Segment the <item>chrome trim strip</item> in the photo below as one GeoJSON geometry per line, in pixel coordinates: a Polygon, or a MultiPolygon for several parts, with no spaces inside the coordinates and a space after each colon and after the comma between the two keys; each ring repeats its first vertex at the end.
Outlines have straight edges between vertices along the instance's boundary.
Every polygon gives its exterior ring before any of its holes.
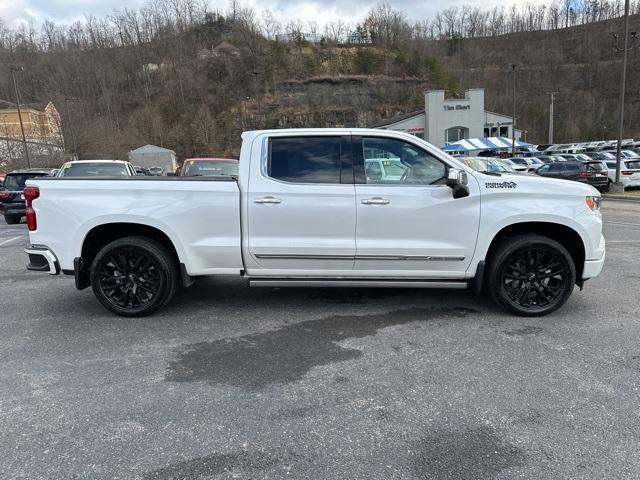
{"type": "Polygon", "coordinates": [[[427,255],[339,255],[310,255],[288,254],[255,254],[255,258],[266,259],[284,259],[307,260],[384,260],[407,261],[464,261],[466,256],[449,256],[427,255]]]}
{"type": "Polygon", "coordinates": [[[353,260],[355,256],[351,255],[308,255],[286,254],[255,254],[255,257],[261,259],[281,259],[312,260],[353,260]]]}
{"type": "Polygon", "coordinates": [[[436,281],[404,280],[364,280],[360,279],[348,280],[342,279],[338,280],[324,279],[280,279],[276,278],[272,279],[263,278],[259,279],[249,279],[249,287],[354,287],[377,288],[423,288],[446,289],[466,289],[469,283],[465,281],[436,281]]]}

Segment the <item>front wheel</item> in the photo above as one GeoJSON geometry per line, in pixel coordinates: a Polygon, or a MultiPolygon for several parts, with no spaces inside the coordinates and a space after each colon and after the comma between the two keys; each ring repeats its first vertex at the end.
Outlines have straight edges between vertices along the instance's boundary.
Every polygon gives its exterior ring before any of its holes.
{"type": "Polygon", "coordinates": [[[21,217],[20,215],[11,215],[7,214],[5,215],[4,216],[5,222],[10,225],[12,225],[20,223],[21,217]]]}
{"type": "Polygon", "coordinates": [[[139,317],[149,315],[168,303],[175,293],[177,284],[177,272],[174,259],[167,249],[156,241],[142,237],[126,237],[109,243],[99,251],[92,263],[90,274],[92,289],[96,297],[105,308],[121,316],[130,317],[139,317]]]}
{"type": "Polygon", "coordinates": [[[567,250],[559,243],[542,235],[528,234],[506,239],[499,246],[489,266],[487,281],[487,285],[494,301],[513,313],[524,316],[541,316],[552,312],[560,307],[567,301],[573,290],[576,278],[576,272],[573,259],[567,250]]]}

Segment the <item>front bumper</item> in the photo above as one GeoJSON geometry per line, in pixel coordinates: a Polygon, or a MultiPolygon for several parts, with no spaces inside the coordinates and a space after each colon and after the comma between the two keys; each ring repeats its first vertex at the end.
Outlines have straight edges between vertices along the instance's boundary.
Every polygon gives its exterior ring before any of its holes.
{"type": "Polygon", "coordinates": [[[28,270],[44,272],[54,275],[60,274],[60,266],[56,256],[46,246],[34,245],[30,245],[25,249],[25,253],[29,256],[29,263],[27,267],[28,270]]]}
{"type": "Polygon", "coordinates": [[[606,255],[605,245],[605,241],[602,235],[599,246],[597,251],[601,253],[601,257],[598,259],[585,260],[584,265],[582,279],[584,280],[598,276],[602,271],[606,255]]]}

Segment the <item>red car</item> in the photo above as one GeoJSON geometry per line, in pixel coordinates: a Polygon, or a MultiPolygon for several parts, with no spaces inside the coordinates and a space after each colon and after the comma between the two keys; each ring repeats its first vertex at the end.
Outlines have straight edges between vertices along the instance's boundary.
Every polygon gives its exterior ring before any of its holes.
{"type": "Polygon", "coordinates": [[[185,160],[180,172],[180,176],[236,176],[238,173],[238,166],[239,162],[237,159],[223,158],[191,158],[185,160]]]}

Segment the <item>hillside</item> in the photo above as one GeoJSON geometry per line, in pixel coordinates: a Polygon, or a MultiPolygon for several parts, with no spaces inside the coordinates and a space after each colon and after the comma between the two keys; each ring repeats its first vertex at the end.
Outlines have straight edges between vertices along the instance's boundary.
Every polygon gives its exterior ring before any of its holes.
{"type": "MultiPolygon", "coordinates": [[[[530,140],[546,142],[548,121],[548,92],[557,91],[556,139],[560,141],[581,140],[613,136],[617,108],[619,59],[613,52],[609,32],[620,30],[619,20],[610,20],[562,29],[524,32],[490,37],[400,40],[374,45],[343,45],[327,42],[312,44],[302,41],[285,43],[269,40],[243,23],[216,16],[190,26],[174,27],[174,33],[134,41],[116,40],[86,29],[73,37],[53,37],[46,49],[33,43],[0,46],[0,98],[13,98],[8,66],[15,64],[26,67],[19,80],[24,100],[53,100],[62,114],[67,145],[73,137],[80,158],[123,157],[129,149],[149,142],[174,149],[180,157],[237,154],[242,129],[282,127],[369,126],[380,119],[423,108],[423,90],[443,87],[454,94],[471,87],[486,87],[487,110],[511,112],[511,63],[517,63],[518,121],[530,140]]],[[[640,136],[639,64],[636,50],[630,54],[626,134],[640,136]]],[[[640,18],[632,17],[632,31],[640,27],[640,18]]]]}

